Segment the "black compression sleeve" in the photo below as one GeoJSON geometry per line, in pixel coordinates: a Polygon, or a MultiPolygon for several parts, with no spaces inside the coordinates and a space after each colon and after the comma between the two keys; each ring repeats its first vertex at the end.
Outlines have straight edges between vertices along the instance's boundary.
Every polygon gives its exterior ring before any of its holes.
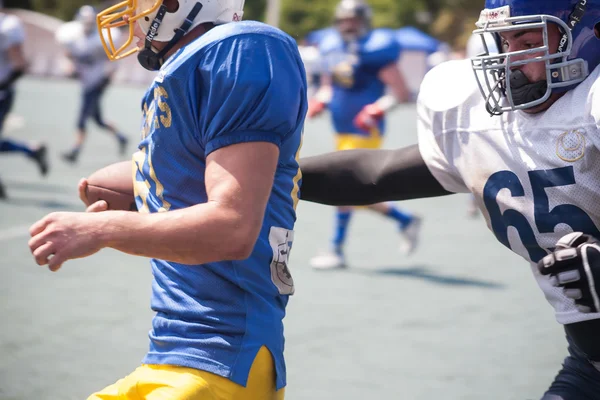
{"type": "Polygon", "coordinates": [[[565,330],[567,334],[578,348],[587,356],[590,361],[600,362],[600,319],[595,319],[587,321],[565,325],[565,330]]]}
{"type": "Polygon", "coordinates": [[[341,206],[346,205],[365,205],[388,201],[440,196],[449,194],[432,175],[421,156],[417,145],[395,150],[348,150],[300,159],[302,176],[301,199],[324,204],[341,206]]]}
{"type": "Polygon", "coordinates": [[[9,88],[13,83],[23,75],[24,71],[24,70],[20,69],[16,69],[11,72],[11,73],[7,78],[7,79],[2,82],[0,82],[0,90],[4,90],[9,88]]]}

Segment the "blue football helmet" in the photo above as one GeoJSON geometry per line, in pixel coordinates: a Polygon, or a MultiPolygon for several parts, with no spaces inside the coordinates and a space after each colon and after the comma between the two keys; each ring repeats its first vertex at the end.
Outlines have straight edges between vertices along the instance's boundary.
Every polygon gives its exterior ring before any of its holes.
{"type": "Polygon", "coordinates": [[[485,7],[476,23],[477,29],[473,32],[482,36],[489,32],[495,36],[500,50],[499,55],[489,51],[470,59],[481,92],[485,99],[488,112],[493,115],[498,115],[504,112],[534,107],[547,101],[552,93],[564,92],[573,88],[587,77],[600,63],[600,39],[597,35],[600,21],[600,0],[486,0],[485,7]],[[503,32],[528,29],[541,29],[543,34],[543,46],[535,48],[508,52],[501,50],[499,34],[503,32]],[[546,80],[539,82],[531,82],[516,67],[533,62],[544,62],[546,67],[546,80]],[[558,24],[561,37],[557,51],[549,48],[548,35],[548,23],[558,24]],[[525,59],[521,56],[534,53],[536,57],[525,59]]]}

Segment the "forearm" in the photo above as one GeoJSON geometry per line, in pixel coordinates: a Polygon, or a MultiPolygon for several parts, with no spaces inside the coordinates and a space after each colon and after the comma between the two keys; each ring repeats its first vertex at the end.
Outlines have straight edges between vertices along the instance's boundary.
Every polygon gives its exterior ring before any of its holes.
{"type": "Polygon", "coordinates": [[[388,201],[440,196],[449,194],[432,175],[422,159],[417,145],[395,150],[351,150],[332,153],[300,159],[302,175],[301,199],[319,203],[339,206],[348,205],[365,205],[388,201]]]}
{"type": "Polygon", "coordinates": [[[385,112],[389,112],[400,104],[409,101],[411,94],[404,77],[396,63],[392,63],[379,72],[379,79],[384,82],[387,88],[387,93],[378,99],[375,103],[379,108],[385,112]]]}
{"type": "Polygon", "coordinates": [[[184,264],[199,264],[224,260],[245,259],[251,251],[256,240],[257,233],[244,229],[240,221],[240,216],[233,210],[223,207],[214,201],[179,210],[151,214],[115,211],[105,212],[106,217],[104,226],[100,234],[103,245],[129,254],[166,260],[184,264]]]}
{"type": "Polygon", "coordinates": [[[315,99],[325,104],[329,104],[331,100],[332,96],[332,87],[328,85],[322,85],[317,91],[314,96],[315,99]]]}
{"type": "Polygon", "coordinates": [[[399,104],[407,101],[407,98],[391,94],[386,94],[378,99],[375,103],[382,111],[386,113],[389,112],[398,106],[399,104]]]}

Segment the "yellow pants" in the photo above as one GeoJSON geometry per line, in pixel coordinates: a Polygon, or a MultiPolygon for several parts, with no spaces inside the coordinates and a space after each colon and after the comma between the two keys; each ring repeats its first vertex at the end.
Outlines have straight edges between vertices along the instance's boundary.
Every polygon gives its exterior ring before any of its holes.
{"type": "Polygon", "coordinates": [[[382,145],[383,139],[378,130],[374,130],[369,136],[363,136],[355,134],[336,134],[336,149],[339,151],[345,150],[360,149],[379,149],[382,145]]]}
{"type": "Polygon", "coordinates": [[[90,396],[87,400],[284,400],[285,389],[275,390],[275,369],[273,359],[267,347],[261,347],[251,367],[246,387],[241,386],[225,378],[208,372],[190,368],[166,365],[142,365],[131,374],[101,391],[90,396]]]}

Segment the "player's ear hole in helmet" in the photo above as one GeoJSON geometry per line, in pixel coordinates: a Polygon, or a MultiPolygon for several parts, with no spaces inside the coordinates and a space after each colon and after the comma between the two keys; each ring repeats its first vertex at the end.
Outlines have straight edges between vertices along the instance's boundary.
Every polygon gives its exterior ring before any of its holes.
{"type": "Polygon", "coordinates": [[[598,33],[600,21],[600,0],[486,0],[485,8],[481,13],[474,34],[494,34],[498,40],[500,35],[512,35],[529,30],[540,31],[543,39],[541,43],[534,48],[518,49],[501,49],[499,54],[485,53],[470,60],[481,92],[485,99],[488,112],[492,115],[498,115],[508,111],[523,110],[530,112],[537,112],[545,110],[564,93],[574,88],[588,76],[600,63],[600,39],[598,33]],[[533,63],[541,63],[545,77],[532,83],[523,72],[524,67],[533,63]],[[552,26],[558,26],[559,35],[558,44],[552,48],[549,38],[554,34],[552,26]]]}
{"type": "Polygon", "coordinates": [[[112,60],[117,60],[131,55],[139,51],[138,58],[141,65],[150,70],[158,70],[162,64],[165,56],[186,33],[203,24],[210,26],[241,20],[243,15],[244,0],[139,0],[125,0],[97,14],[97,23],[107,56],[112,60]],[[111,29],[125,27],[130,31],[126,41],[118,47],[112,38],[111,29]],[[144,45],[142,49],[132,48],[136,26],[145,34],[144,45]],[[153,47],[152,42],[166,43],[164,47],[159,50],[153,47]]]}

